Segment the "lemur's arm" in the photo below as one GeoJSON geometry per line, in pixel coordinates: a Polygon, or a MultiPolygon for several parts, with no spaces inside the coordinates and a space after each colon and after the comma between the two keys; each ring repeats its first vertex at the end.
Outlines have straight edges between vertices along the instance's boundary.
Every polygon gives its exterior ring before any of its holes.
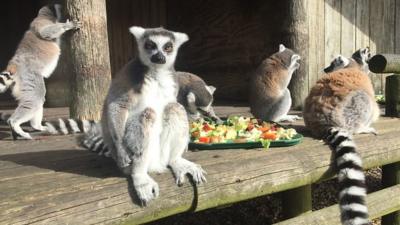
{"type": "Polygon", "coordinates": [[[108,107],[108,112],[107,116],[108,126],[109,132],[115,147],[116,152],[112,152],[117,163],[120,168],[126,167],[130,164],[131,160],[126,149],[122,144],[125,131],[125,128],[128,116],[128,109],[123,104],[115,103],[111,103],[108,107]]]}
{"type": "Polygon", "coordinates": [[[81,23],[78,21],[70,21],[68,20],[64,23],[54,23],[50,21],[46,22],[40,21],[36,22],[34,21],[31,26],[32,29],[42,38],[48,40],[53,40],[58,38],[64,33],[69,30],[74,29],[78,29],[81,27],[81,23]]]}

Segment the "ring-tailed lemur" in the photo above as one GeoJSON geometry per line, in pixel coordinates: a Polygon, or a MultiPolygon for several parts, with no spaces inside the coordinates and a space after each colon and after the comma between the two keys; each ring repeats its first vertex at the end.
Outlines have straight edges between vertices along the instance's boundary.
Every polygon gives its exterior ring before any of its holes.
{"type": "Polygon", "coordinates": [[[68,30],[80,28],[80,23],[76,21],[68,21],[64,23],[60,23],[61,13],[61,5],[57,4],[45,6],[40,9],[37,17],[31,22],[29,30],[25,32],[24,36],[17,48],[15,54],[9,62],[6,70],[0,74],[0,92],[5,92],[9,87],[12,91],[12,94],[18,102],[18,106],[12,115],[8,118],[8,122],[12,131],[13,138],[21,137],[25,139],[33,139],[30,135],[22,130],[20,126],[22,123],[30,121],[31,126],[36,130],[44,131],[46,129],[41,125],[43,114],[43,107],[46,91],[44,82],[44,78],[48,78],[52,73],[57,65],[60,53],[59,40],[62,34],[68,30]]]}
{"type": "Polygon", "coordinates": [[[178,82],[179,90],[178,94],[177,101],[184,106],[187,112],[188,116],[191,120],[195,120],[203,116],[209,117],[217,121],[217,122],[221,122],[221,119],[216,115],[212,106],[213,100],[214,100],[213,95],[216,89],[214,86],[210,86],[205,83],[201,78],[193,74],[186,72],[176,72],[177,82],[178,82]]]}
{"type": "Polygon", "coordinates": [[[159,192],[158,184],[147,173],[157,171],[165,171],[168,165],[172,170],[178,185],[184,181],[186,174],[191,174],[196,183],[205,182],[204,171],[200,166],[183,158],[182,154],[188,148],[189,134],[189,126],[187,116],[183,107],[177,103],[177,96],[178,90],[174,68],[174,64],[179,47],[188,40],[188,36],[183,33],[169,31],[162,28],[146,29],[134,26],[129,29],[136,39],[139,52],[139,56],[125,65],[113,80],[105,102],[101,122],[101,129],[95,127],[83,141],[83,145],[90,148],[100,145],[106,146],[110,151],[112,157],[122,171],[133,178],[133,185],[140,200],[143,205],[158,196],[159,192]]]}
{"type": "Polygon", "coordinates": [[[339,204],[341,212],[341,218],[342,224],[351,225],[368,225],[368,212],[365,203],[366,190],[365,181],[365,176],[362,169],[362,160],[356,150],[356,146],[352,138],[352,134],[365,133],[371,133],[376,134],[375,129],[370,125],[379,118],[379,109],[374,97],[374,93],[371,81],[367,74],[358,68],[344,68],[327,74],[317,81],[316,85],[312,88],[309,95],[306,99],[303,113],[305,124],[315,137],[319,138],[325,136],[327,142],[335,153],[336,167],[338,171],[339,193],[339,204]]]}
{"type": "Polygon", "coordinates": [[[288,86],[294,71],[299,68],[299,64],[300,56],[281,44],[279,47],[279,52],[276,53],[264,60],[252,75],[250,81],[250,90],[249,99],[251,111],[254,116],[263,120],[270,121],[293,121],[300,118],[298,116],[292,115],[287,115],[290,109],[292,102],[290,93],[288,86]]]}
{"type": "Polygon", "coordinates": [[[369,72],[368,62],[371,57],[371,53],[370,52],[369,47],[364,48],[360,49],[353,53],[351,58],[348,58],[341,55],[339,55],[334,59],[332,61],[329,66],[324,69],[324,73],[328,73],[344,68],[358,68],[368,74],[370,71],[369,72]]]}

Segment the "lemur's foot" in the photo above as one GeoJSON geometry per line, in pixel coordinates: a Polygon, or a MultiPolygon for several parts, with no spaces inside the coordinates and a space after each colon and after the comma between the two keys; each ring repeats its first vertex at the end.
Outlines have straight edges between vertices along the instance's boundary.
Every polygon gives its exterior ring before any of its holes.
{"type": "Polygon", "coordinates": [[[21,128],[22,127],[17,126],[16,125],[14,129],[14,126],[9,122],[11,121],[8,121],[9,127],[10,127],[13,139],[14,140],[20,139],[31,140],[33,139],[29,133],[24,132],[21,128]]]}
{"type": "Polygon", "coordinates": [[[47,131],[47,127],[45,126],[32,126],[32,127],[35,131],[39,131],[43,132],[47,131]]]}
{"type": "Polygon", "coordinates": [[[68,18],[67,21],[65,23],[65,29],[68,30],[74,29],[76,30],[81,28],[82,26],[82,22],[77,20],[72,20],[71,22],[68,18]]]}
{"type": "Polygon", "coordinates": [[[295,122],[297,120],[302,119],[302,117],[295,115],[286,115],[284,116],[283,116],[276,121],[279,122],[295,122]]]}
{"type": "Polygon", "coordinates": [[[378,133],[375,128],[371,127],[366,127],[362,128],[359,128],[361,129],[357,130],[356,134],[371,134],[378,135],[378,133]]]}
{"type": "Polygon", "coordinates": [[[158,197],[159,195],[159,187],[158,185],[149,175],[145,174],[142,174],[138,175],[132,175],[133,183],[136,192],[142,206],[147,206],[147,203],[152,200],[158,197]]]}
{"type": "Polygon", "coordinates": [[[185,175],[189,173],[192,177],[195,183],[199,184],[205,182],[206,182],[206,180],[205,176],[206,172],[202,169],[200,165],[194,163],[182,158],[180,158],[169,164],[172,170],[176,180],[176,184],[179,186],[183,184],[185,181],[185,175]]]}

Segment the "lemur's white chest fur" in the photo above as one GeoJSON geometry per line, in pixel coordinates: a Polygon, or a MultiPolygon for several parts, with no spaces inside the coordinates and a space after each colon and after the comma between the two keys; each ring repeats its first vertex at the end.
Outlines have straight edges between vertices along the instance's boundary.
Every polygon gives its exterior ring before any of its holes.
{"type": "Polygon", "coordinates": [[[137,108],[140,112],[146,108],[152,108],[156,113],[159,118],[162,116],[164,109],[167,104],[172,102],[176,102],[177,87],[172,74],[170,71],[161,71],[154,77],[150,77],[146,78],[142,87],[142,92],[139,100],[139,104],[137,108]]]}
{"type": "MultiPolygon", "coordinates": [[[[59,57],[59,53],[57,56],[52,59],[51,60],[47,65],[43,68],[42,73],[41,75],[45,78],[51,77],[50,76],[56,68],[58,63],[59,57]]],[[[55,43],[53,44],[58,46],[57,47],[59,46],[55,43]]]]}

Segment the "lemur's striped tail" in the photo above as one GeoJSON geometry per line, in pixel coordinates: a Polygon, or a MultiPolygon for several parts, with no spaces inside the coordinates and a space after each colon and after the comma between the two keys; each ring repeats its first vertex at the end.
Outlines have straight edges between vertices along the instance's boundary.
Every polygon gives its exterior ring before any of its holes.
{"type": "Polygon", "coordinates": [[[365,200],[366,192],[365,176],[362,167],[362,159],[356,151],[356,146],[349,132],[343,129],[337,128],[332,128],[328,131],[328,135],[326,139],[327,142],[335,152],[336,167],[338,171],[339,193],[339,203],[341,215],[341,220],[343,225],[369,225],[368,216],[368,211],[365,200]]]}
{"type": "Polygon", "coordinates": [[[84,133],[86,134],[82,137],[81,141],[81,145],[90,151],[98,153],[99,155],[103,155],[107,157],[110,157],[110,153],[108,148],[104,141],[102,133],[101,124],[97,123],[90,127],[92,128],[87,132],[84,133]]]}
{"type": "Polygon", "coordinates": [[[56,121],[48,121],[44,122],[44,126],[49,134],[55,135],[59,135],[59,134],[63,135],[79,133],[86,133],[90,131],[93,126],[95,126],[96,122],[87,120],[83,120],[71,119],[72,118],[64,119],[60,118],[56,121]]]}

